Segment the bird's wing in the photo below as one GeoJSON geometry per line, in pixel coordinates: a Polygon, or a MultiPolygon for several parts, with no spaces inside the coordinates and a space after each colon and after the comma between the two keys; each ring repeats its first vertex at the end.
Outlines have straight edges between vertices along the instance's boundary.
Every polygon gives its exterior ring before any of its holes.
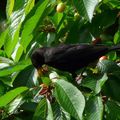
{"type": "Polygon", "coordinates": [[[90,63],[94,61],[100,57],[101,56],[107,53],[108,51],[108,47],[104,46],[85,45],[62,45],[64,46],[60,46],[51,48],[47,48],[44,55],[45,60],[45,64],[46,64],[53,67],[58,68],[58,69],[66,71],[73,72],[88,65],[90,63]]]}
{"type": "Polygon", "coordinates": [[[64,63],[72,60],[75,59],[79,58],[81,54],[81,59],[82,57],[83,56],[89,52],[89,50],[93,48],[93,46],[85,44],[85,45],[74,44],[72,45],[61,45],[57,47],[49,48],[48,49],[45,54],[45,61],[46,63],[55,62],[55,63],[62,62],[60,63],[64,62],[64,63]]]}

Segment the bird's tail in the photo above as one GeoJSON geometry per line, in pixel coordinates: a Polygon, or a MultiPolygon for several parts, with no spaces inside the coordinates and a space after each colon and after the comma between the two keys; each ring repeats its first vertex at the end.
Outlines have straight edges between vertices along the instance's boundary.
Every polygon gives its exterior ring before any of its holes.
{"type": "Polygon", "coordinates": [[[117,50],[120,49],[120,44],[113,46],[109,48],[109,51],[117,50]]]}

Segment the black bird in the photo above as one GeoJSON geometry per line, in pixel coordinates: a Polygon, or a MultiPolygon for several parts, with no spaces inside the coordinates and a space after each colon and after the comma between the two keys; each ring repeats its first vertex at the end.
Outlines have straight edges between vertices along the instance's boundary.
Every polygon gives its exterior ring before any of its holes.
{"type": "Polygon", "coordinates": [[[39,48],[34,51],[33,52],[31,58],[32,63],[37,70],[43,67],[41,66],[44,64],[45,64],[52,67],[56,68],[60,70],[69,72],[73,74],[78,70],[89,65],[91,63],[98,59],[100,57],[111,51],[115,50],[120,49],[120,45],[118,45],[110,47],[102,45],[96,45],[80,44],[72,44],[70,45],[60,45],[56,47],[45,47],[39,48]]]}

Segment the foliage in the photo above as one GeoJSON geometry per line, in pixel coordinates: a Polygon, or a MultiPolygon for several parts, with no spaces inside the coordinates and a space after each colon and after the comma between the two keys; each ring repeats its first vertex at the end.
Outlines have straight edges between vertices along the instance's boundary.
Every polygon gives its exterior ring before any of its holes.
{"type": "Polygon", "coordinates": [[[58,0],[2,0],[0,6],[0,119],[31,120],[93,120],[119,120],[120,118],[120,66],[119,62],[120,58],[120,51],[112,52],[107,55],[108,59],[99,61],[95,66],[90,66],[83,70],[82,69],[83,76],[79,75],[81,71],[76,71],[79,77],[73,79],[70,73],[65,72],[57,70],[48,66],[48,72],[39,77],[37,72],[31,63],[30,57],[33,50],[39,47],[46,46],[54,46],[65,43],[66,44],[84,43],[95,44],[99,43],[104,44],[109,46],[120,43],[120,28],[119,24],[120,14],[120,4],[119,0],[62,0],[64,1],[58,0]],[[63,12],[60,13],[56,11],[56,6],[63,1],[66,7],[63,12]]]}

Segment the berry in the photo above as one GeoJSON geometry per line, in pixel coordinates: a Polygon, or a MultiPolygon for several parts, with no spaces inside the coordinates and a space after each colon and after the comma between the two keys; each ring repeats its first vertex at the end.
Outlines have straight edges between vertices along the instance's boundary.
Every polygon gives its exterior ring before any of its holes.
{"type": "Polygon", "coordinates": [[[66,5],[65,4],[61,2],[61,3],[58,4],[56,10],[58,12],[62,13],[65,9],[66,5]]]}
{"type": "Polygon", "coordinates": [[[74,15],[74,17],[76,20],[80,18],[80,15],[77,11],[74,15]]]}
{"type": "Polygon", "coordinates": [[[106,60],[109,58],[107,56],[103,56],[99,58],[99,61],[106,60]]]}

